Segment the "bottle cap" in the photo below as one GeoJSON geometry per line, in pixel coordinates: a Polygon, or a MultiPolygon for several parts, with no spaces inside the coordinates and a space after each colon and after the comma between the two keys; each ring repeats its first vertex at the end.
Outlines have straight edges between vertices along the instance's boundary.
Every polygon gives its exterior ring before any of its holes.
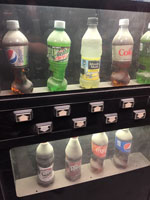
{"type": "Polygon", "coordinates": [[[63,21],[55,20],[54,23],[54,28],[66,29],[65,28],[65,21],[63,21]]]}
{"type": "Polygon", "coordinates": [[[91,24],[98,25],[98,18],[96,17],[88,17],[88,21],[87,24],[90,25],[91,24]]]}
{"type": "Polygon", "coordinates": [[[150,29],[150,23],[148,23],[148,29],[150,29]]]}
{"type": "Polygon", "coordinates": [[[19,29],[19,21],[17,20],[8,20],[6,21],[7,27],[7,29],[11,30],[18,29],[19,29]]]}
{"type": "Polygon", "coordinates": [[[128,26],[129,24],[129,19],[120,19],[119,22],[119,26],[124,25],[128,26]]]}

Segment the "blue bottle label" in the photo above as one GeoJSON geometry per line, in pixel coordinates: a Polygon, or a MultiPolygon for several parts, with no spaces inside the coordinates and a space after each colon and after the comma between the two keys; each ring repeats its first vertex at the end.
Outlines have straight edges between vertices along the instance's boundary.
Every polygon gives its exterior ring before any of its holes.
{"type": "Polygon", "coordinates": [[[131,151],[131,145],[132,145],[131,141],[125,141],[119,140],[116,136],[115,138],[115,147],[119,150],[123,152],[128,153],[131,151]]]}

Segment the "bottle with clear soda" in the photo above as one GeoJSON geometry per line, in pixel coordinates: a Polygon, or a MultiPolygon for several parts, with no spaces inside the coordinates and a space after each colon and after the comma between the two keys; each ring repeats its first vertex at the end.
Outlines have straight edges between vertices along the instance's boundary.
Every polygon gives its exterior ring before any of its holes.
{"type": "Polygon", "coordinates": [[[101,132],[103,133],[97,133],[92,135],[91,143],[92,151],[92,155],[90,161],[90,165],[93,172],[98,173],[102,171],[103,169],[104,160],[105,160],[107,152],[108,142],[108,138],[105,132],[101,132]]]}
{"type": "Polygon", "coordinates": [[[136,79],[138,83],[146,84],[150,84],[150,22],[148,25],[148,31],[145,33],[143,35],[140,40],[140,44],[139,57],[139,66],[138,70],[136,74],[136,79]]]}
{"type": "Polygon", "coordinates": [[[28,64],[28,41],[24,34],[20,31],[19,30],[19,22],[16,20],[7,20],[7,27],[8,31],[4,36],[2,42],[3,47],[6,53],[7,58],[9,63],[12,67],[14,75],[14,80],[12,84],[11,85],[11,90],[16,94],[22,94],[31,93],[33,89],[33,85],[31,81],[26,77],[25,71],[28,64]]]}
{"type": "Polygon", "coordinates": [[[129,24],[129,19],[120,19],[119,22],[119,29],[112,42],[112,68],[111,81],[113,86],[125,86],[129,84],[130,80],[130,76],[128,71],[131,65],[132,60],[133,44],[134,43],[133,40],[132,36],[130,33],[128,28],[129,24]]]}
{"type": "Polygon", "coordinates": [[[47,85],[50,91],[62,91],[66,90],[67,86],[67,81],[65,78],[65,73],[68,63],[69,55],[70,51],[71,41],[68,35],[65,31],[65,21],[54,20],[54,30],[49,36],[47,40],[48,50],[48,59],[50,67],[49,68],[52,73],[52,75],[47,81],[47,85]]]}
{"type": "Polygon", "coordinates": [[[80,86],[83,88],[89,89],[90,88],[95,88],[99,87],[100,77],[99,78],[100,68],[100,64],[102,52],[102,39],[100,34],[97,28],[98,22],[98,18],[96,17],[89,17],[88,20],[87,25],[88,23],[88,28],[84,35],[82,39],[81,46],[81,65],[80,82],[80,86]]]}
{"type": "Polygon", "coordinates": [[[46,143],[40,143],[37,148],[36,151],[36,159],[38,172],[37,175],[37,180],[38,184],[42,185],[43,186],[47,186],[54,182],[54,169],[53,171],[54,163],[54,151],[52,145],[48,142],[44,142],[46,143]]]}
{"type": "Polygon", "coordinates": [[[115,136],[115,152],[113,158],[114,163],[117,167],[122,168],[126,168],[128,165],[128,157],[130,153],[131,150],[132,140],[133,137],[129,129],[120,129],[122,130],[117,130],[115,136]]]}
{"type": "Polygon", "coordinates": [[[65,160],[65,175],[67,179],[71,181],[75,181],[81,177],[81,173],[82,157],[82,150],[78,137],[73,137],[72,139],[71,137],[66,147],[65,152],[66,155],[65,160]]]}

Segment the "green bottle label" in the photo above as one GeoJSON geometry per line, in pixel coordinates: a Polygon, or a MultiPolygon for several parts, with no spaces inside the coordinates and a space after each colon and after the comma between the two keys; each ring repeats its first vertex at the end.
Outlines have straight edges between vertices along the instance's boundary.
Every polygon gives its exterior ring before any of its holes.
{"type": "Polygon", "coordinates": [[[67,62],[69,57],[70,47],[58,47],[48,46],[48,55],[47,55],[49,60],[57,62],[67,62]]]}

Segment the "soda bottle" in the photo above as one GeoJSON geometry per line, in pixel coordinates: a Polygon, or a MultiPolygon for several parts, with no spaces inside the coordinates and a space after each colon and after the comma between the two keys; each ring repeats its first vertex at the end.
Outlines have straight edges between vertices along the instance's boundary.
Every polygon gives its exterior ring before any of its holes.
{"type": "Polygon", "coordinates": [[[52,145],[48,142],[44,142],[46,143],[40,143],[37,148],[36,151],[36,159],[38,171],[37,174],[37,180],[38,184],[39,184],[43,186],[47,186],[52,183],[54,182],[54,169],[53,171],[54,163],[54,151],[52,145]]]}
{"type": "Polygon", "coordinates": [[[105,132],[101,132],[103,133],[97,133],[92,135],[91,144],[92,151],[92,155],[90,161],[90,165],[93,172],[98,173],[102,171],[103,169],[103,164],[106,157],[108,144],[108,138],[105,132]]]}
{"type": "Polygon", "coordinates": [[[89,17],[88,20],[87,25],[88,23],[88,28],[84,35],[82,39],[81,46],[81,65],[80,82],[80,86],[87,89],[90,88],[97,88],[99,85],[100,80],[99,75],[100,67],[100,63],[102,52],[102,39],[99,32],[98,31],[97,27],[98,23],[98,18],[94,17],[89,17]]]}
{"type": "Polygon", "coordinates": [[[70,180],[70,181],[74,181],[80,178],[81,177],[81,173],[82,157],[82,149],[78,139],[78,137],[73,137],[75,138],[70,138],[70,139],[66,147],[65,152],[66,156],[65,157],[65,174],[66,178],[70,180]]]}
{"type": "Polygon", "coordinates": [[[69,37],[65,31],[65,21],[60,21],[56,20],[55,22],[54,20],[54,29],[55,29],[49,36],[47,40],[48,50],[48,59],[50,67],[50,71],[52,71],[52,76],[48,79],[47,84],[48,87],[50,91],[62,91],[66,90],[67,86],[67,81],[65,78],[65,71],[68,63],[69,55],[70,51],[71,41],[69,37]]]}
{"type": "Polygon", "coordinates": [[[129,21],[129,19],[120,19],[119,21],[119,25],[120,27],[112,42],[112,68],[111,81],[113,86],[127,86],[130,81],[130,77],[128,71],[129,68],[131,64],[132,60],[133,42],[134,44],[133,39],[128,29],[129,21]]]}
{"type": "Polygon", "coordinates": [[[148,31],[141,37],[140,42],[139,60],[139,68],[136,74],[136,79],[138,83],[149,84],[150,84],[150,22],[148,25],[148,31]]]}
{"type": "Polygon", "coordinates": [[[132,137],[133,138],[131,133],[129,129],[124,129],[116,131],[115,138],[115,152],[113,158],[114,164],[118,167],[122,168],[126,168],[128,164],[128,157],[131,150],[132,141],[132,137]]]}
{"type": "Polygon", "coordinates": [[[13,69],[14,75],[14,80],[12,84],[11,85],[11,89],[14,93],[19,94],[31,93],[33,89],[33,85],[31,81],[27,79],[26,75],[25,74],[25,70],[28,64],[28,42],[27,38],[23,35],[23,33],[19,31],[19,22],[16,20],[7,20],[7,27],[8,31],[4,36],[2,42],[2,44],[6,53],[7,59],[8,57],[8,62],[9,62],[13,69]]]}

